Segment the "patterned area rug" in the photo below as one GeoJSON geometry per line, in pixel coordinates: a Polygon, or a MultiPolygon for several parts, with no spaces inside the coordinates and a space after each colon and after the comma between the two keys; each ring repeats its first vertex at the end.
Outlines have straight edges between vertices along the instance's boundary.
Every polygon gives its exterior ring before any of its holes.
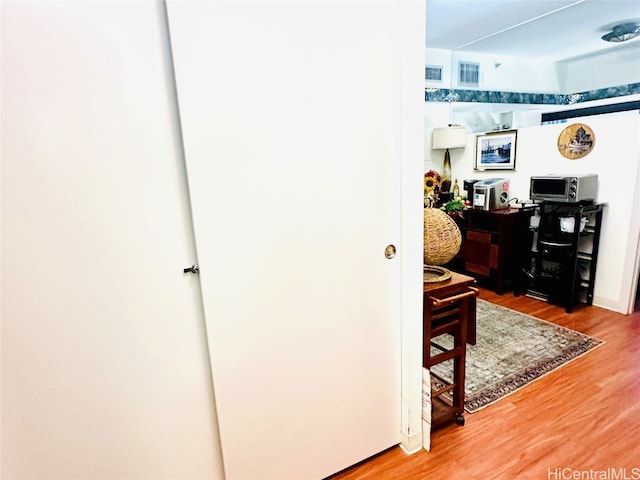
{"type": "MultiPolygon", "coordinates": [[[[601,340],[586,335],[483,300],[477,300],[477,342],[475,346],[467,345],[465,396],[465,410],[471,414],[493,403],[525,386],[531,382],[573,360],[602,344],[601,340]]],[[[435,384],[452,381],[452,360],[435,366],[431,369],[432,380],[435,384]]],[[[443,348],[452,348],[453,338],[446,334],[433,340],[443,348]]]]}

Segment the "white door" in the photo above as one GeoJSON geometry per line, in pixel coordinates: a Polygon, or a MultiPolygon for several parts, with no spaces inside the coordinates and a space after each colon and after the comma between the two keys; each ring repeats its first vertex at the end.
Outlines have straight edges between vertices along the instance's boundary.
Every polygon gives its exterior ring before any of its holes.
{"type": "Polygon", "coordinates": [[[167,4],[187,165],[225,469],[228,478],[302,479],[324,477],[400,442],[400,258],[385,258],[385,246],[400,244],[399,172],[400,168],[400,63],[397,2],[173,2],[167,4]]]}
{"type": "Polygon", "coordinates": [[[222,473],[207,345],[197,276],[183,274],[182,268],[194,262],[195,256],[170,70],[168,37],[160,4],[153,2],[1,2],[2,79],[2,225],[2,302],[1,477],[39,479],[155,479],[220,478],[222,473]]]}

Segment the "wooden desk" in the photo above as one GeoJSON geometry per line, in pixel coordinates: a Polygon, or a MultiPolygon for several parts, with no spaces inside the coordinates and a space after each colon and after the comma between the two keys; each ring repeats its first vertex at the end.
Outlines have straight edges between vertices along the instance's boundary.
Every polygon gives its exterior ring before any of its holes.
{"type": "Polygon", "coordinates": [[[447,360],[453,360],[453,383],[438,389],[432,389],[432,414],[431,423],[434,428],[453,420],[460,425],[464,425],[464,416],[466,343],[476,343],[476,297],[478,293],[475,278],[453,272],[451,278],[442,282],[423,284],[423,366],[428,369],[447,360]],[[437,347],[439,353],[432,353],[431,348],[433,339],[445,333],[453,335],[454,347],[448,350],[437,347]],[[452,393],[451,405],[439,397],[448,392],[452,393]]]}

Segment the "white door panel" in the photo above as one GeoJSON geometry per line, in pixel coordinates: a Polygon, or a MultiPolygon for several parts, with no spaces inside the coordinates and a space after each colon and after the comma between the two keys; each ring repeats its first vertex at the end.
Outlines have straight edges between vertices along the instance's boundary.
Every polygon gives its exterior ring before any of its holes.
{"type": "Polygon", "coordinates": [[[2,300],[1,478],[58,479],[153,479],[220,478],[222,474],[209,362],[197,276],[184,275],[181,269],[195,261],[188,205],[169,66],[168,37],[160,4],[153,2],[2,2],[2,300]]]}
{"type": "Polygon", "coordinates": [[[399,197],[399,84],[396,2],[169,2],[168,11],[211,356],[225,468],[228,478],[320,478],[400,442],[400,256],[390,260],[383,255],[387,244],[400,244],[399,197]]]}

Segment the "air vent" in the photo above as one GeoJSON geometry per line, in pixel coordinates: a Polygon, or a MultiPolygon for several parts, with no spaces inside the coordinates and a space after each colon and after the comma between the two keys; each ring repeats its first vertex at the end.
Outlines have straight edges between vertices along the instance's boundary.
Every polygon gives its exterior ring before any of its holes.
{"type": "Polygon", "coordinates": [[[626,23],[615,26],[611,32],[607,34],[602,36],[601,39],[610,42],[622,42],[630,40],[640,36],[640,25],[635,23],[626,23]]]}
{"type": "Polygon", "coordinates": [[[427,65],[425,71],[425,79],[429,81],[442,82],[442,73],[443,67],[441,66],[427,65]]]}
{"type": "Polygon", "coordinates": [[[458,75],[458,84],[468,86],[479,86],[479,63],[459,62],[458,75]]]}

